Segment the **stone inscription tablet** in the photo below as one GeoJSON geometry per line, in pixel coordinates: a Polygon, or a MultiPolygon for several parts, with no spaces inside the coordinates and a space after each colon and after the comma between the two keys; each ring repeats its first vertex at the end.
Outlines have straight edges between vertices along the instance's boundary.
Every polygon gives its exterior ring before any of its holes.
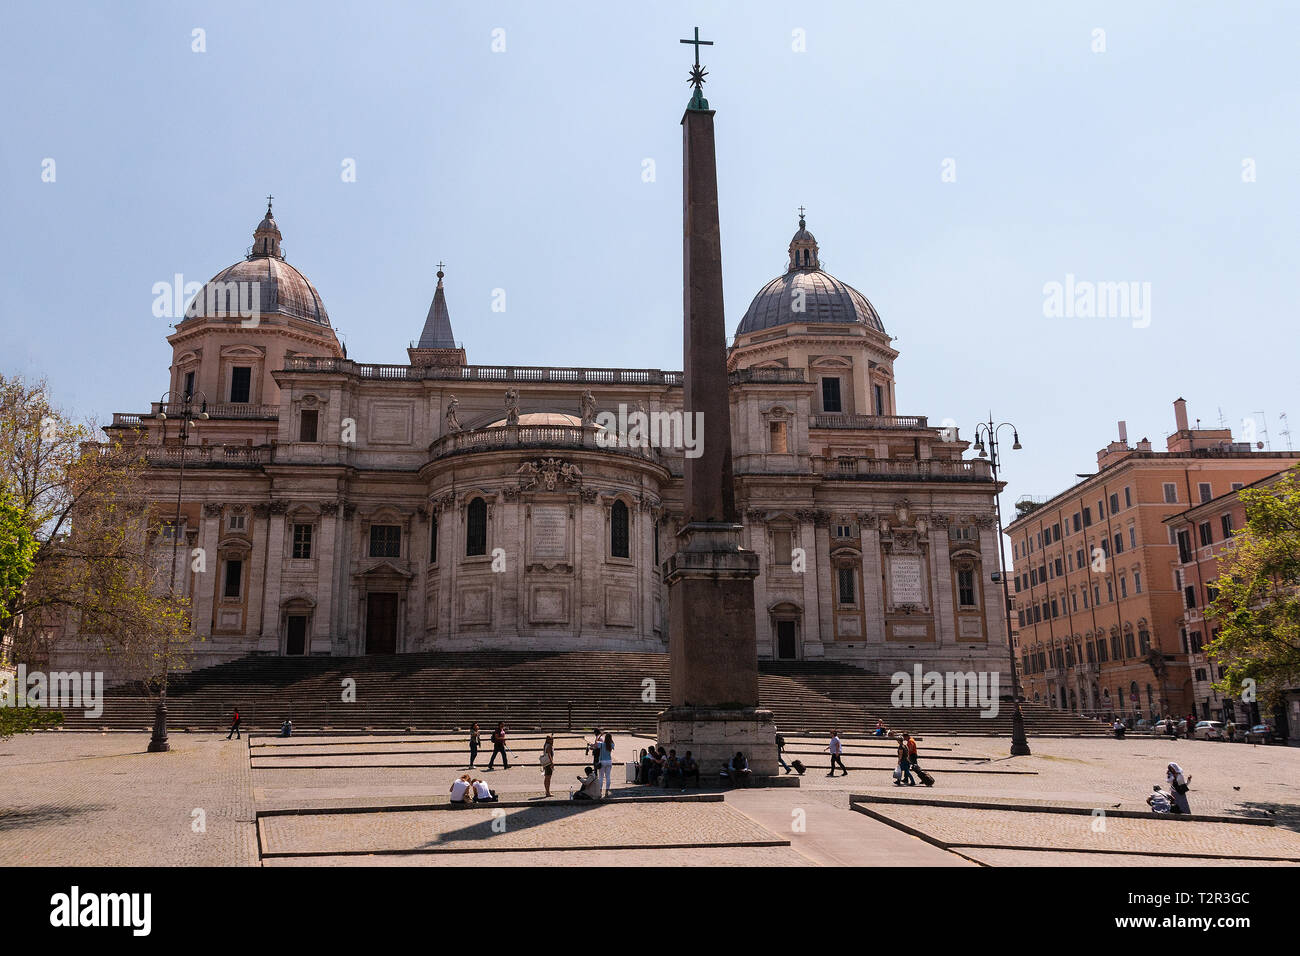
{"type": "Polygon", "coordinates": [[[892,555],[889,560],[890,595],[893,604],[925,604],[921,564],[919,556],[911,555],[892,555]]]}
{"type": "Polygon", "coordinates": [[[567,557],[567,531],[568,511],[567,506],[561,505],[550,506],[536,505],[531,508],[532,557],[538,559],[563,559],[567,557]]]}

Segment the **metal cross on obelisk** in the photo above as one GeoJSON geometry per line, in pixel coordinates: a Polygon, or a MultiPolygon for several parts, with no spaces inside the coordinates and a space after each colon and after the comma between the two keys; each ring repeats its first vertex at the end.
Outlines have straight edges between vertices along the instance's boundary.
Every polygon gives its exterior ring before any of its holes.
{"type": "Polygon", "coordinates": [[[699,46],[704,45],[713,45],[713,41],[704,41],[699,39],[699,27],[694,29],[694,39],[681,39],[679,43],[695,45],[695,62],[690,74],[689,83],[693,86],[695,91],[688,109],[708,110],[708,105],[702,94],[702,86],[708,73],[700,64],[699,55],[699,46]]]}

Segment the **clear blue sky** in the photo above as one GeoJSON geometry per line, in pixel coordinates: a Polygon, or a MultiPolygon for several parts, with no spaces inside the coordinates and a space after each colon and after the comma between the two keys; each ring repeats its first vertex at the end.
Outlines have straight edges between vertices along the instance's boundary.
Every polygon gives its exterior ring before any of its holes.
{"type": "Polygon", "coordinates": [[[47,376],[64,406],[106,422],[113,411],[141,411],[167,388],[167,320],[152,317],[153,284],[178,274],[200,282],[242,257],[271,192],[289,259],[315,282],[354,359],[398,364],[423,323],[439,258],[445,260],[451,320],[472,362],[681,368],[680,126],[691,49],[676,42],[700,25],[717,121],[727,320],[733,330],[755,290],[779,271],[802,203],[828,269],[869,296],[896,340],[899,411],[957,420],[965,437],[989,410],[1018,424],[1025,450],[1006,460],[1009,495],[1054,493],[1091,468],[1119,418],[1162,448],[1179,394],[1206,425],[1265,411],[1274,449],[1283,447],[1276,413],[1292,413],[1300,446],[1296,257],[1300,202],[1300,10],[1287,3],[716,3],[6,3],[0,53],[6,95],[0,104],[0,370],[47,376]],[[1070,274],[1084,280],[1150,282],[1151,320],[1043,317],[1043,285],[1070,274]],[[506,289],[507,312],[490,311],[494,288],[506,289]],[[1242,159],[1255,160],[1258,181],[1242,183],[1242,159]],[[40,181],[44,158],[56,160],[56,182],[40,181]],[[340,180],[344,159],[356,160],[357,182],[340,180]],[[193,29],[205,30],[206,53],[191,52],[193,29]],[[945,158],[956,160],[956,182],[940,181],[945,158]],[[1092,52],[1094,28],[1105,29],[1106,53],[1092,52]],[[492,52],[493,29],[504,29],[506,52],[492,52]],[[641,181],[645,158],[656,161],[656,181],[641,181]],[[806,52],[793,51],[793,30],[805,30],[806,52]]]}

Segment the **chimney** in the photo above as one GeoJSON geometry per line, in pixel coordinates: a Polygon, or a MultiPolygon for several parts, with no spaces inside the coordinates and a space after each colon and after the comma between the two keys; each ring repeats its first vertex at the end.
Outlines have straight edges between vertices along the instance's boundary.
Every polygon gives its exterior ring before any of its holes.
{"type": "Polygon", "coordinates": [[[1119,441],[1125,445],[1127,445],[1127,439],[1126,422],[1122,420],[1118,422],[1118,429],[1119,441]]]}
{"type": "Polygon", "coordinates": [[[1186,403],[1182,397],[1174,401],[1174,405],[1176,420],[1176,432],[1184,432],[1189,430],[1186,403]]]}

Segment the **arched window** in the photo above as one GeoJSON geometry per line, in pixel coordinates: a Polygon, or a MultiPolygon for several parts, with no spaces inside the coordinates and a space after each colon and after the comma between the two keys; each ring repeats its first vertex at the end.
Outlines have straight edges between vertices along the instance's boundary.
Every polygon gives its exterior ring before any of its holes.
{"type": "Polygon", "coordinates": [[[466,556],[484,555],[487,553],[487,506],[485,500],[481,498],[475,498],[470,503],[467,510],[466,556]]]}
{"type": "Polygon", "coordinates": [[[610,520],[610,553],[612,557],[626,558],[630,557],[629,512],[626,504],[620,500],[616,500],[611,507],[610,520]]]}

